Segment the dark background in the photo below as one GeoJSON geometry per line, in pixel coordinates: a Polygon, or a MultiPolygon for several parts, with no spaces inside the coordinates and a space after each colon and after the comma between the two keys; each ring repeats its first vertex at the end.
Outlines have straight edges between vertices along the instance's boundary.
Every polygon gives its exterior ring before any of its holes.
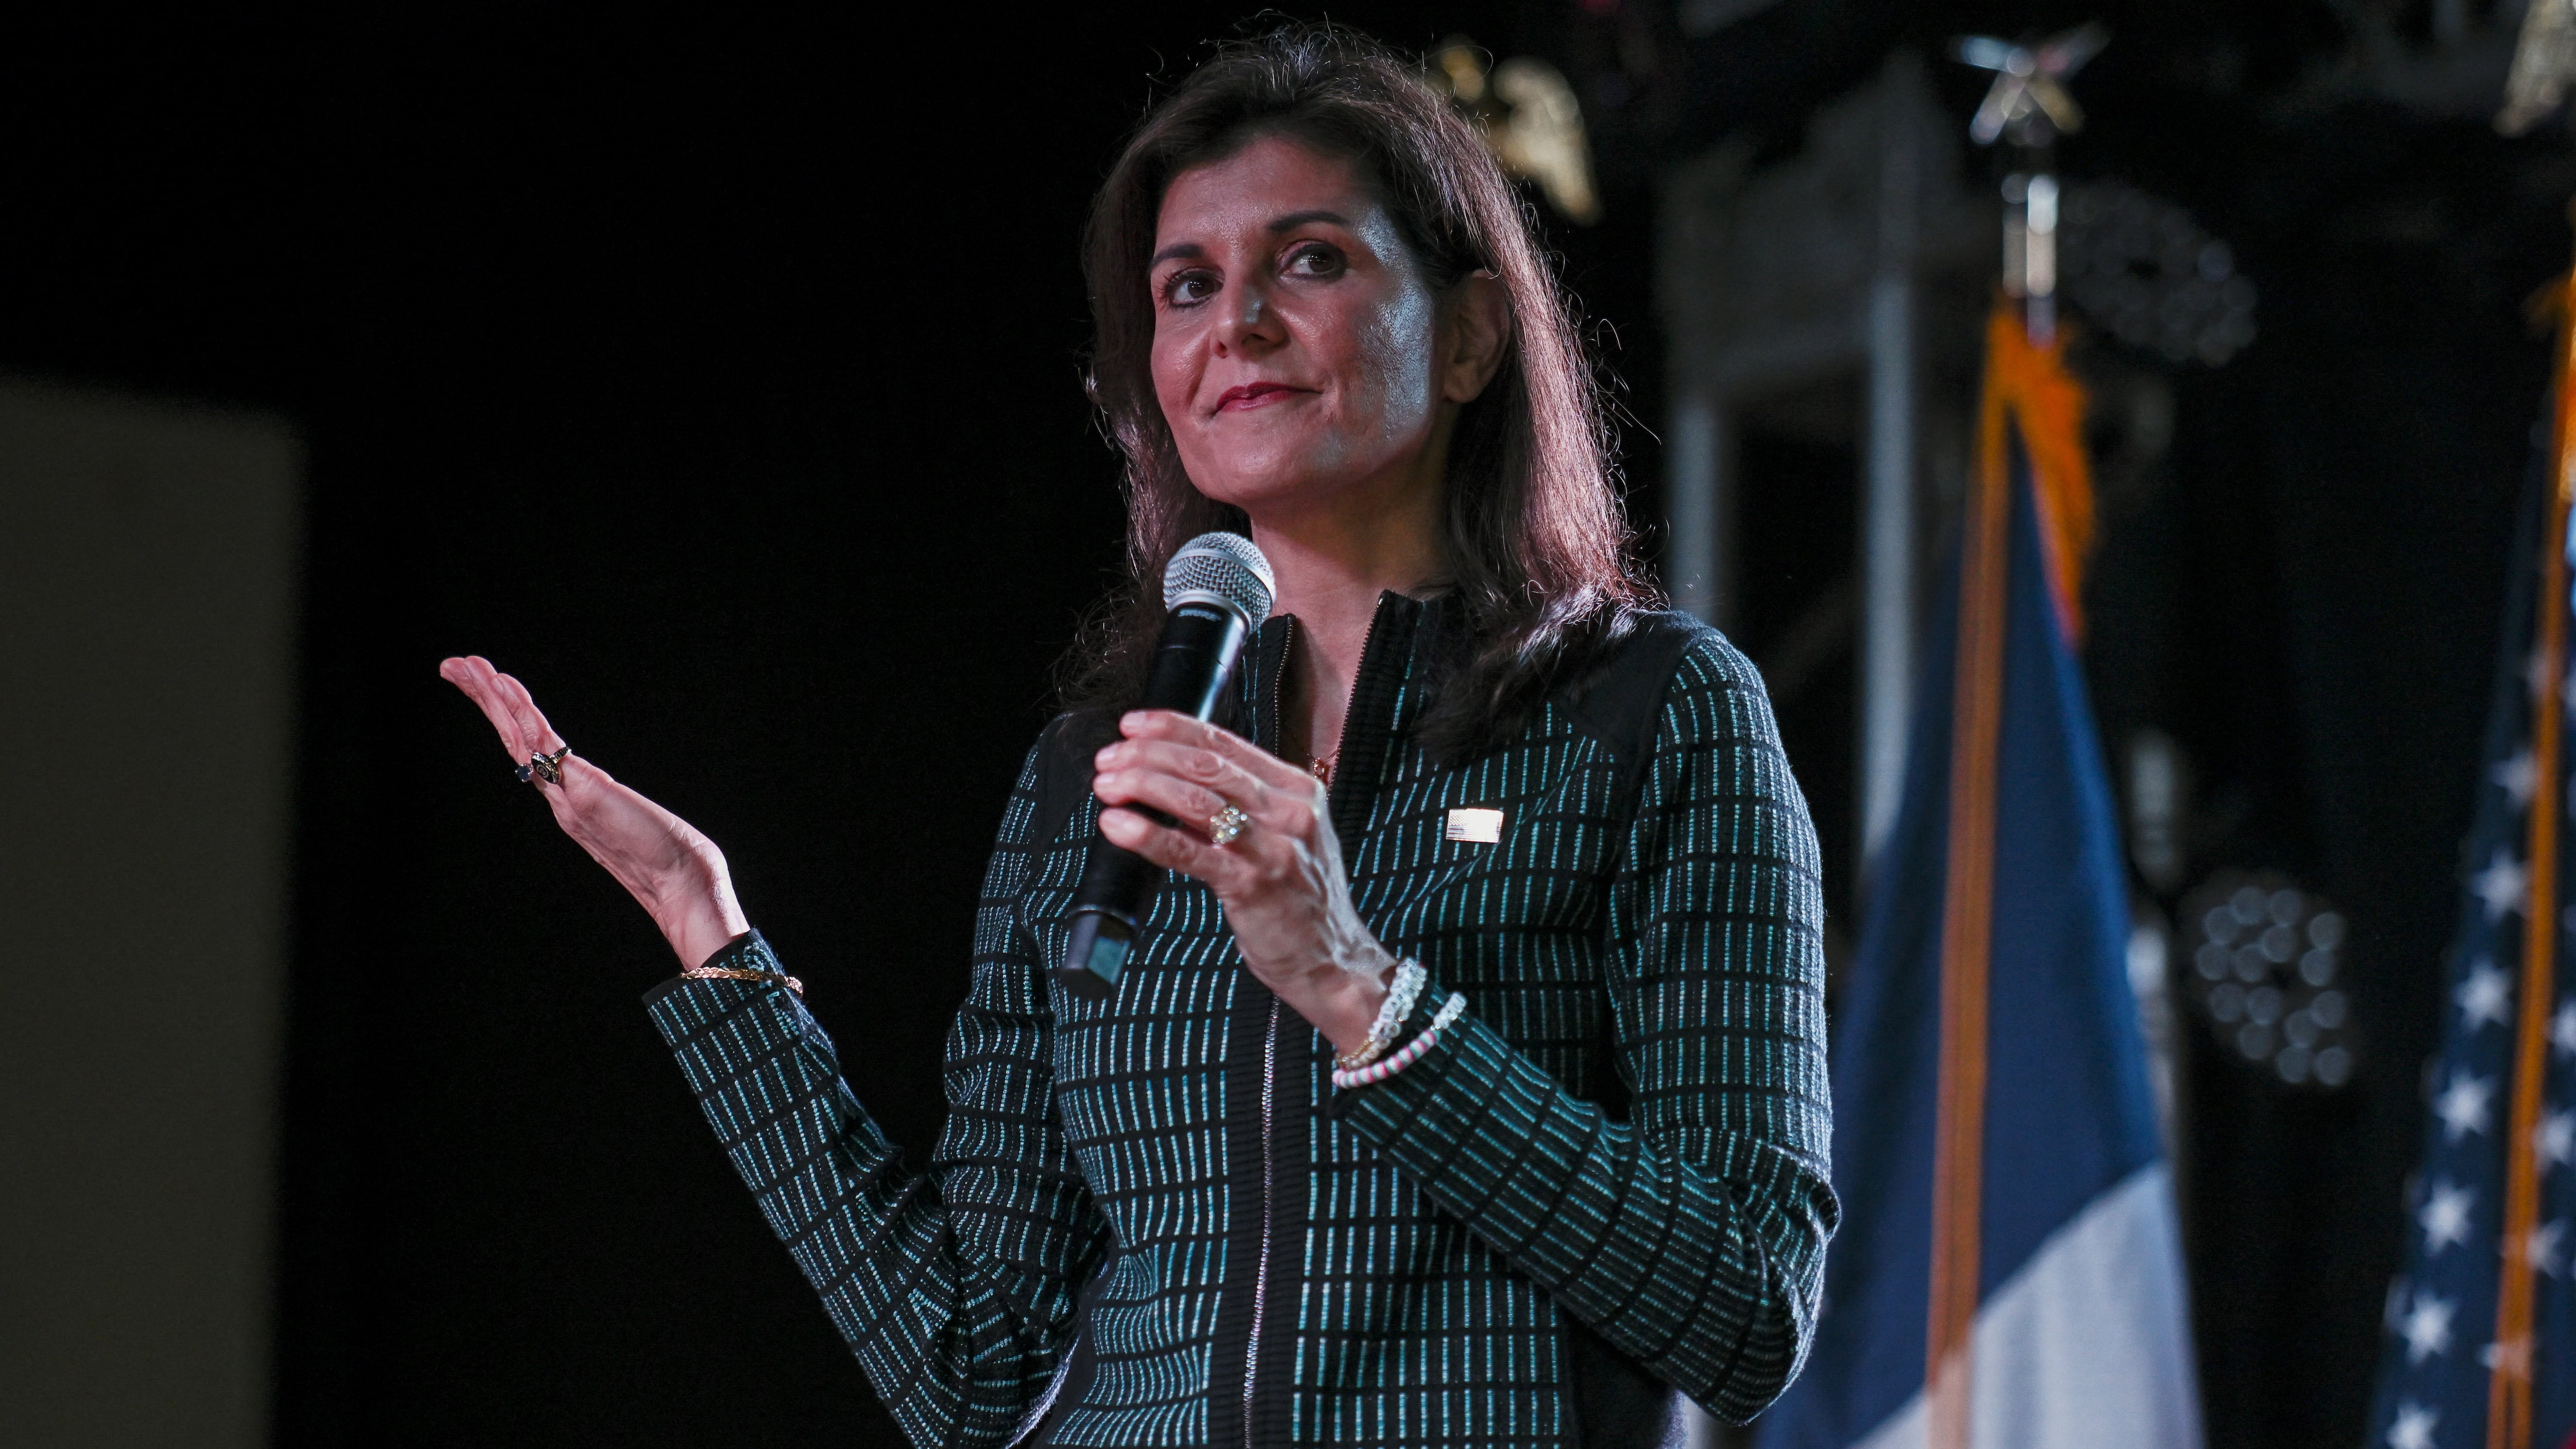
{"type": "MultiPolygon", "coordinates": [[[[1074,248],[1086,198],[1145,101],[1234,25],[1221,11],[1151,16],[955,6],[799,25],[630,12],[232,19],[89,11],[70,29],[11,22],[0,73],[0,366],[39,376],[283,411],[311,445],[300,824],[282,1191],[276,1413],[279,1443],[896,1443],[890,1424],[712,1143],[635,1001],[673,965],[643,915],[557,834],[434,663],[470,649],[527,678],[569,740],[724,844],[748,909],[807,982],[863,1100],[917,1154],[939,1125],[938,1043],[959,996],[982,849],[1021,752],[1047,714],[1047,666],[1116,563],[1116,476],[1077,386],[1086,319],[1074,248]]],[[[2152,722],[2183,740],[2197,775],[2193,868],[2281,868],[2356,908],[2363,1072],[2342,1094],[2284,1094],[2193,1044],[2187,1212],[2213,1445],[2356,1442],[2431,1046],[2512,517],[2546,362],[2520,304],[2565,259],[2566,134],[2502,142],[2475,116],[2430,114],[2331,81],[2374,36],[2424,43],[2422,3],[1781,4],[1703,39],[1683,36],[1668,5],[1458,0],[1331,12],[1408,49],[1456,32],[1566,68],[1594,126],[1608,219],[1553,236],[1624,396],[1635,517],[1659,517],[1653,185],[1663,168],[1733,134],[1786,156],[1813,108],[1872,74],[1888,47],[2108,18],[2118,40],[2077,87],[2097,122],[2064,152],[2070,174],[2117,175],[2189,206],[2263,288],[2262,341],[2226,369],[2179,376],[2173,448],[2135,489],[2108,497],[2091,654],[2107,739],[2152,722]]],[[[1854,462],[1846,449],[1760,435],[1747,441],[1745,645],[1758,659],[1852,569],[1854,462]]],[[[1852,912],[1849,648],[1782,715],[1827,841],[1837,912],[1852,912]]],[[[1963,125],[1981,79],[1940,61],[1942,92],[1963,125]]]]}

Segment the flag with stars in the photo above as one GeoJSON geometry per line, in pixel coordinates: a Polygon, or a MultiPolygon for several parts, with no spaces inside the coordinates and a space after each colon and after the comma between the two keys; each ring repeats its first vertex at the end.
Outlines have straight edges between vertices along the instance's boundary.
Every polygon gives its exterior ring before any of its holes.
{"type": "Polygon", "coordinates": [[[2567,963],[2576,953],[2576,873],[2561,828],[2576,816],[2576,791],[2561,730],[2576,701],[2576,671],[2568,668],[2567,512],[2544,469],[2527,497],[2492,707],[2478,810],[2464,851],[2462,899],[2446,993],[2441,1051],[2428,1077],[2429,1113],[2420,1166],[2407,1187],[2405,1267],[2387,1297],[2387,1335],[2368,1444],[2374,1449],[2557,1449],[2576,1444],[2576,1294],[2569,1279],[2576,1218],[2576,976],[2567,963]],[[2528,1101],[2515,1102],[2524,1064],[2536,1065],[2528,1101]]]}

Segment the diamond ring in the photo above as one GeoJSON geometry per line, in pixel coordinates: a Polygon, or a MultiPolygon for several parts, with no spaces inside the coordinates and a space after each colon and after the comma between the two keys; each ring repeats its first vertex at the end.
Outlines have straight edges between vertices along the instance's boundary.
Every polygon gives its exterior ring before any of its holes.
{"type": "Polygon", "coordinates": [[[1239,837],[1249,817],[1233,805],[1227,804],[1208,819],[1208,833],[1211,844],[1218,847],[1228,846],[1239,837]]]}

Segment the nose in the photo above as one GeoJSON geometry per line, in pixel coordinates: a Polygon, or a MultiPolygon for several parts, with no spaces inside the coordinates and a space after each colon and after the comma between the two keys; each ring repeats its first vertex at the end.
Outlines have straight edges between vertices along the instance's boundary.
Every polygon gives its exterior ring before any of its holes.
{"type": "Polygon", "coordinates": [[[1258,353],[1278,345],[1285,338],[1266,279],[1240,283],[1223,293],[1222,310],[1215,338],[1220,353],[1258,353]]]}

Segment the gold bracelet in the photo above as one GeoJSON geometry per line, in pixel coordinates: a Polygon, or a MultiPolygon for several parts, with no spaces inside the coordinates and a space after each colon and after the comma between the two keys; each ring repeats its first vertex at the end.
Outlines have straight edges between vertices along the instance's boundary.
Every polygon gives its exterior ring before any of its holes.
{"type": "Polygon", "coordinates": [[[687,969],[680,973],[681,978],[694,981],[720,979],[754,982],[773,982],[783,984],[792,992],[801,997],[803,993],[802,982],[790,975],[753,969],[700,966],[687,969]]]}

